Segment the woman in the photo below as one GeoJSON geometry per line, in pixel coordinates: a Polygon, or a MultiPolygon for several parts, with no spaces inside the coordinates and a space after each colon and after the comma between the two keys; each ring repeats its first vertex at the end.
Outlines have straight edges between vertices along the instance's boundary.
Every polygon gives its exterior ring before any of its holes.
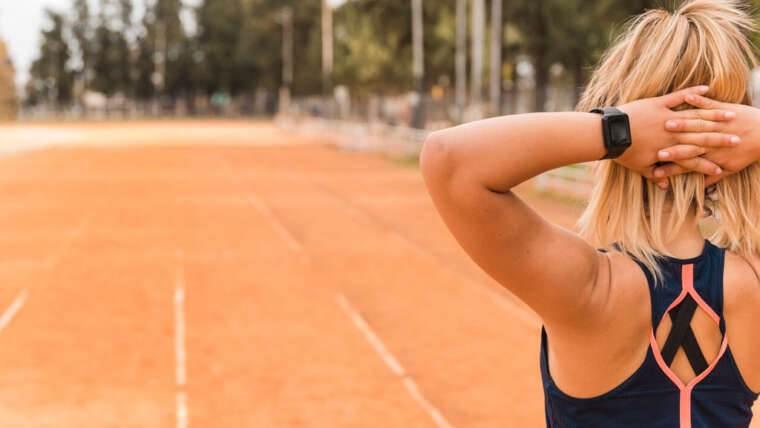
{"type": "Polygon", "coordinates": [[[746,35],[754,30],[753,22],[736,0],[686,0],[676,11],[652,10],[636,17],[597,67],[575,112],[514,115],[477,122],[433,133],[425,143],[420,165],[430,193],[444,221],[463,248],[487,272],[537,312],[543,321],[541,359],[547,425],[566,427],[747,427],[752,417],[751,408],[760,387],[760,337],[755,331],[760,322],[760,165],[760,111],[752,107],[747,91],[750,69],[758,64],[746,35]],[[605,158],[597,166],[594,192],[580,223],[581,236],[546,222],[510,190],[516,185],[543,172],[566,165],[605,158]],[[700,233],[699,221],[708,215],[717,218],[717,229],[708,242],[700,233]],[[616,106],[621,113],[609,116],[586,112],[594,108],[616,106]],[[609,124],[627,115],[631,135],[623,128],[609,124]]]}

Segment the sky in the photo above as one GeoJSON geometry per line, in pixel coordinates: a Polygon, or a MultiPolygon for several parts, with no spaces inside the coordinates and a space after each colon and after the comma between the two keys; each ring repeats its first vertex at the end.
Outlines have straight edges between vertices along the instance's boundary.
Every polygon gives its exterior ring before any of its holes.
{"type": "MultiPolygon", "coordinates": [[[[39,35],[42,28],[46,25],[44,17],[44,10],[48,7],[63,12],[68,12],[71,8],[72,0],[0,0],[0,37],[8,46],[11,58],[17,71],[16,80],[17,86],[22,87],[27,80],[29,67],[37,55],[40,39],[39,35]]],[[[136,8],[136,17],[141,16],[145,0],[136,0],[135,4],[136,8]]],[[[346,0],[328,0],[328,4],[334,7],[342,4],[346,0]]],[[[185,0],[184,4],[197,4],[199,0],[185,0]]],[[[90,0],[93,7],[96,1],[90,0]]]]}

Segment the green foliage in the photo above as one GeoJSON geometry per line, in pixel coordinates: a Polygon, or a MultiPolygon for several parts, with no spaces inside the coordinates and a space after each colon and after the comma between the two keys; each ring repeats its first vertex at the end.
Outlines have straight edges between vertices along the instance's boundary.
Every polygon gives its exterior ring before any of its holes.
{"type": "MultiPolygon", "coordinates": [[[[72,21],[68,23],[60,13],[48,12],[51,28],[43,31],[39,57],[32,67],[28,90],[29,102],[53,102],[63,104],[72,100],[72,83],[110,95],[121,93],[140,100],[190,98],[197,94],[251,95],[261,87],[274,94],[282,84],[282,48],[284,28],[280,18],[284,8],[293,10],[293,52],[295,65],[292,92],[296,96],[322,93],[322,69],[321,0],[201,0],[194,9],[195,31],[188,35],[180,18],[182,0],[151,0],[145,15],[139,23],[132,22],[133,0],[101,0],[100,14],[93,18],[87,0],[72,0],[72,21]]],[[[503,79],[513,80],[518,57],[527,57],[533,61],[538,88],[536,102],[542,104],[542,89],[552,82],[582,88],[595,62],[628,17],[664,3],[672,5],[675,0],[503,0],[503,79]],[[559,64],[560,75],[550,75],[549,69],[559,64]]],[[[349,0],[333,11],[334,33],[334,61],[332,83],[349,87],[352,94],[361,96],[373,93],[400,94],[413,89],[411,0],[349,0]]],[[[423,0],[425,74],[424,82],[426,91],[437,85],[454,86],[456,0],[423,0]]],[[[760,0],[750,0],[754,6],[760,7],[760,0]]],[[[486,10],[490,14],[490,0],[486,0],[486,10]]]]}
{"type": "Polygon", "coordinates": [[[43,30],[39,56],[32,64],[30,70],[30,79],[27,86],[28,102],[34,104],[46,101],[58,106],[62,106],[72,102],[73,74],[67,65],[71,57],[71,52],[68,41],[64,36],[64,17],[59,13],[46,9],[46,16],[52,28],[43,30]]]}
{"type": "MultiPolygon", "coordinates": [[[[359,92],[375,92],[396,93],[408,91],[412,88],[411,4],[410,0],[355,0],[345,4],[335,12],[335,39],[336,47],[335,80],[359,92]]],[[[453,0],[425,1],[423,5],[425,67],[425,83],[428,88],[442,80],[452,81],[454,72],[455,30],[455,5],[453,0]]]]}

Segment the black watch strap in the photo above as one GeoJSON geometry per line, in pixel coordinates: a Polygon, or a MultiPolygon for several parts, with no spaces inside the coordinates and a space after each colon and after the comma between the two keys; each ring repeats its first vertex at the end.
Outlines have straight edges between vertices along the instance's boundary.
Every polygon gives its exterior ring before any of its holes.
{"type": "Polygon", "coordinates": [[[604,143],[606,151],[606,155],[601,159],[613,159],[622,155],[631,144],[631,137],[628,117],[625,113],[614,107],[602,107],[593,109],[589,112],[603,115],[602,122],[604,143]]]}

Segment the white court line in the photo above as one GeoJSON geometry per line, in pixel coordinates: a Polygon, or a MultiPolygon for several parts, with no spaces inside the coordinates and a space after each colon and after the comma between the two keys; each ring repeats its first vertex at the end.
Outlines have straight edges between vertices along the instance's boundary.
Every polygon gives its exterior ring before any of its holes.
{"type": "Polygon", "coordinates": [[[80,222],[77,227],[74,228],[55,252],[50,254],[44,261],[44,268],[48,270],[54,267],[60,260],[60,259],[65,252],[71,245],[76,238],[82,233],[89,222],[89,218],[85,217],[80,222]]]}
{"type": "Polygon", "coordinates": [[[353,202],[320,184],[316,186],[326,193],[332,194],[334,198],[340,200],[346,213],[361,223],[368,225],[374,224],[385,230],[390,236],[400,241],[430,263],[439,268],[448,272],[459,280],[472,285],[475,291],[490,299],[498,306],[511,314],[524,324],[530,326],[535,326],[538,318],[516,302],[498,293],[492,287],[475,280],[464,274],[452,268],[435,257],[428,249],[377,220],[360,208],[357,208],[353,202]]]}
{"type": "Polygon", "coordinates": [[[268,207],[258,196],[251,194],[249,197],[249,202],[266,218],[270,225],[279,235],[286,244],[297,256],[302,263],[307,264],[310,262],[309,257],[303,247],[268,207]]]}
{"type": "Polygon", "coordinates": [[[182,251],[177,251],[176,255],[177,261],[177,269],[174,296],[175,334],[174,340],[175,356],[175,378],[177,387],[183,387],[186,383],[186,371],[185,322],[185,314],[184,310],[185,296],[184,271],[182,266],[184,255],[182,251]]]}
{"type": "MultiPolygon", "coordinates": [[[[79,225],[71,232],[55,252],[49,255],[43,262],[43,269],[48,270],[52,268],[57,264],[61,257],[72,243],[83,231],[88,221],[88,218],[83,218],[79,225]]],[[[0,317],[0,332],[8,325],[24,304],[28,296],[28,289],[23,289],[17,296],[10,305],[3,313],[0,317]]]]}
{"type": "Polygon", "coordinates": [[[11,304],[0,317],[0,332],[7,326],[16,314],[21,308],[26,300],[28,296],[28,290],[24,289],[19,294],[13,301],[11,304]]]}
{"type": "Polygon", "coordinates": [[[184,259],[184,252],[178,249],[175,254],[177,263],[177,267],[174,296],[175,333],[174,337],[175,359],[175,383],[177,388],[176,397],[176,428],[186,428],[189,423],[189,419],[186,394],[183,390],[187,382],[185,332],[186,332],[185,311],[185,284],[183,263],[184,259]]]}
{"type": "Polygon", "coordinates": [[[189,418],[187,404],[187,400],[186,393],[182,392],[178,392],[176,396],[177,418],[176,428],[187,428],[189,424],[189,418]]]}
{"type": "Polygon", "coordinates": [[[413,398],[430,416],[439,428],[453,428],[437,408],[432,405],[424,396],[415,382],[392,354],[387,349],[382,342],[367,323],[353,307],[343,294],[338,294],[335,299],[341,307],[381,357],[388,367],[398,376],[402,379],[403,384],[413,398]]]}

